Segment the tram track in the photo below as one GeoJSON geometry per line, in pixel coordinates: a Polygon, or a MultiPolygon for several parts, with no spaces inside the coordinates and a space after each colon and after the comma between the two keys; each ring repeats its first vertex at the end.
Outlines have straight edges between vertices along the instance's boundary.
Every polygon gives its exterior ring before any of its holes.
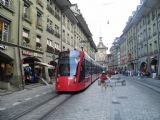
{"type": "Polygon", "coordinates": [[[24,111],[20,113],[13,116],[12,117],[12,118],[7,119],[10,120],[16,120],[29,113],[43,105],[52,100],[60,96],[61,95],[56,94],[56,95],[38,104],[28,109],[27,109],[24,111]]]}
{"type": "Polygon", "coordinates": [[[67,94],[60,94],[55,95],[55,96],[51,98],[46,101],[42,102],[41,104],[37,104],[37,105],[19,114],[7,120],[25,120],[32,119],[41,120],[45,120],[50,114],[54,112],[63,104],[70,99],[73,95],[67,94]],[[35,117],[36,115],[36,119],[35,117]]]}
{"type": "Polygon", "coordinates": [[[46,120],[49,116],[55,112],[56,112],[56,109],[57,111],[59,107],[65,103],[74,96],[72,95],[66,98],[66,99],[62,101],[58,104],[56,104],[58,105],[54,107],[41,117],[39,120],[46,120]]]}

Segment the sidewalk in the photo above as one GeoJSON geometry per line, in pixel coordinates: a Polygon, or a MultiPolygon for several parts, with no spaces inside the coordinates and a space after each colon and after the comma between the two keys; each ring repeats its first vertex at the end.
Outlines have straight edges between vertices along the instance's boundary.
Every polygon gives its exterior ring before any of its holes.
{"type": "Polygon", "coordinates": [[[18,88],[14,87],[13,86],[11,90],[0,89],[0,96],[3,96],[11,94],[15,92],[19,92],[24,90],[27,89],[32,89],[40,86],[44,86],[44,84],[38,83],[34,83],[36,84],[25,85],[25,88],[23,89],[18,88]]]}
{"type": "Polygon", "coordinates": [[[133,76],[134,77],[129,76],[125,76],[121,74],[119,74],[115,75],[124,79],[127,79],[134,80],[140,84],[144,85],[148,87],[157,91],[158,92],[160,92],[160,80],[147,77],[143,77],[133,76]]]}
{"type": "Polygon", "coordinates": [[[54,87],[53,83],[51,86],[51,83],[48,87],[48,85],[39,84],[36,84],[32,85],[26,85],[25,88],[26,89],[14,91],[0,91],[0,111],[2,111],[6,109],[8,109],[15,106],[15,105],[26,102],[29,100],[35,99],[36,98],[40,96],[42,96],[46,94],[51,93],[54,91],[54,87]]]}

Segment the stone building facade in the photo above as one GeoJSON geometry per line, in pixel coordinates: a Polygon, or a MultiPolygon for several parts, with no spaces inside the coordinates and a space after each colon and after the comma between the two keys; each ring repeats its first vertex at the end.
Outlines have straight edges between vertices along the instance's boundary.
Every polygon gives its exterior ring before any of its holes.
{"type": "MultiPolygon", "coordinates": [[[[10,85],[13,85],[19,88],[25,87],[25,80],[29,78],[28,75],[25,75],[28,70],[32,69],[32,72],[30,76],[34,79],[36,77],[35,73],[49,81],[54,77],[54,70],[50,70],[49,67],[55,67],[56,63],[56,59],[60,51],[76,49],[81,51],[82,44],[84,40],[88,44],[83,45],[83,50],[88,53],[91,57],[95,59],[94,53],[96,52],[96,46],[92,39],[92,35],[85,20],[79,10],[77,4],[72,4],[67,0],[45,0],[47,1],[39,0],[1,0],[0,3],[0,68],[0,88],[6,88],[10,89],[10,85]]],[[[34,83],[35,81],[31,81],[34,83]]]]}

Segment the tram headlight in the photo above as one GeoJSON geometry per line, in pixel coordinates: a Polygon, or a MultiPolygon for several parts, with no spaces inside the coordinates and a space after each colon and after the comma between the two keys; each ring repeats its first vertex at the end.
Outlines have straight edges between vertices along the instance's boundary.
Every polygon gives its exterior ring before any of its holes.
{"type": "Polygon", "coordinates": [[[77,79],[75,77],[74,79],[74,83],[76,83],[77,79]]]}
{"type": "Polygon", "coordinates": [[[59,81],[58,77],[56,80],[57,84],[59,81]]]}

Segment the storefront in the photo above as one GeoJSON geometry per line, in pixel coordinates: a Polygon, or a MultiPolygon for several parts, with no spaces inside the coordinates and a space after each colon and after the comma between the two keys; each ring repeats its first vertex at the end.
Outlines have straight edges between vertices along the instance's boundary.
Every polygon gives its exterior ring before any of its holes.
{"type": "Polygon", "coordinates": [[[4,84],[6,83],[10,83],[11,78],[12,80],[13,74],[13,65],[12,61],[13,63],[13,58],[12,58],[8,55],[0,51],[0,81],[1,83],[0,88],[4,88],[4,90],[6,86],[4,84]],[[3,83],[3,86],[2,84],[3,83]]]}
{"type": "Polygon", "coordinates": [[[41,66],[40,66],[34,63],[37,62],[41,62],[42,60],[42,54],[31,52],[33,51],[22,50],[22,64],[24,76],[23,78],[26,85],[27,84],[38,83],[39,81],[39,77],[40,79],[42,72],[43,74],[42,70],[41,66]]]}
{"type": "Polygon", "coordinates": [[[151,59],[151,63],[150,64],[151,68],[152,78],[156,78],[156,77],[158,70],[158,63],[157,65],[158,62],[156,58],[157,57],[152,57],[151,59]]]}

